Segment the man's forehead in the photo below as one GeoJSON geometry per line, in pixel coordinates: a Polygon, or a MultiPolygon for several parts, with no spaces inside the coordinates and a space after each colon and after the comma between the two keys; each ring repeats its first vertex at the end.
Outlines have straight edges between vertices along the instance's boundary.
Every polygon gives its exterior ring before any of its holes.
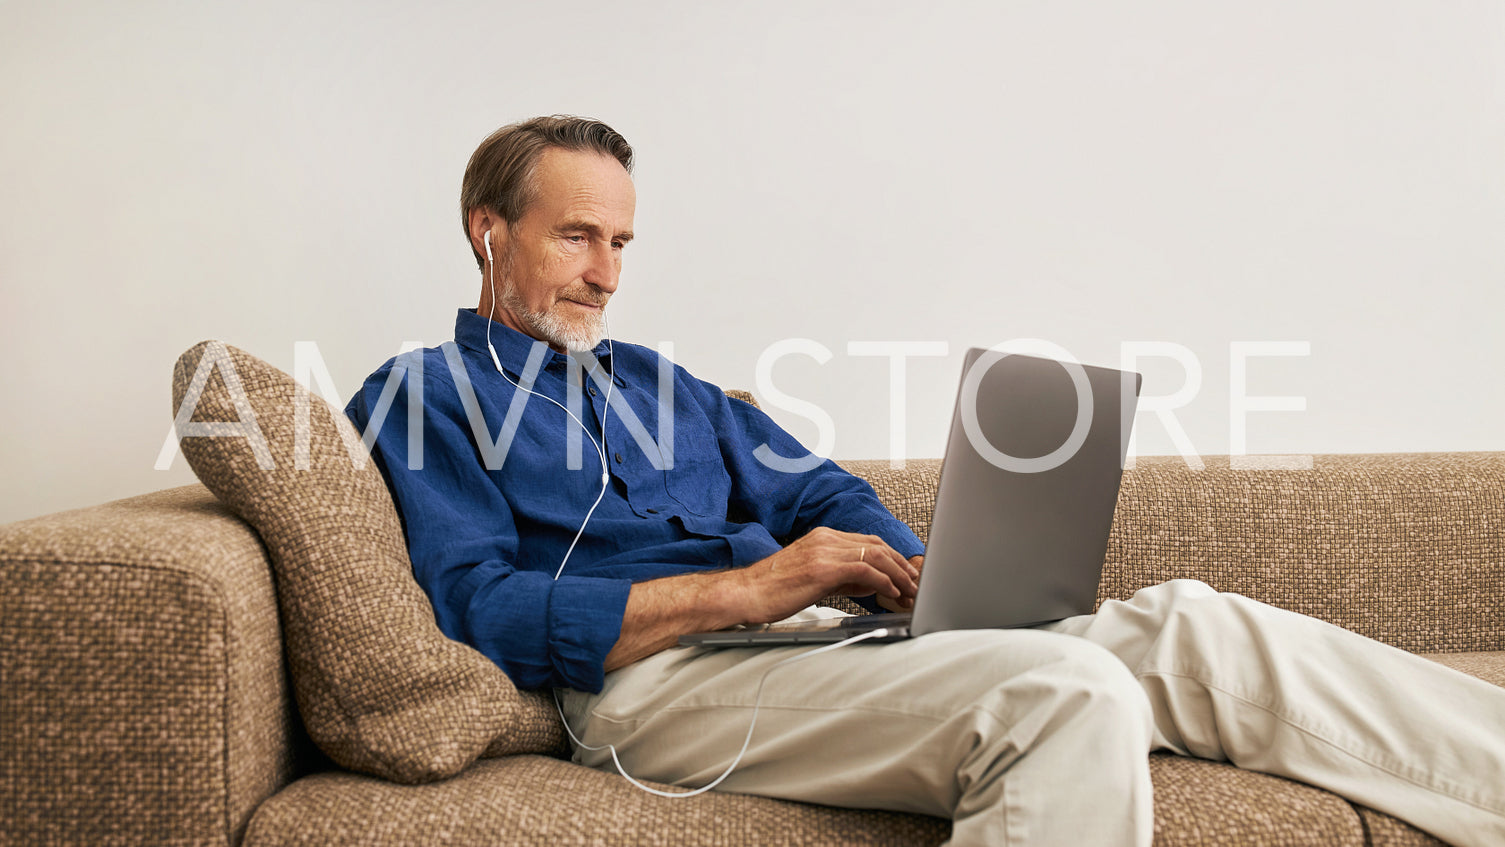
{"type": "Polygon", "coordinates": [[[591,151],[576,151],[551,148],[540,157],[535,175],[537,192],[536,205],[554,215],[581,216],[599,219],[602,226],[630,229],[635,208],[635,188],[629,174],[613,157],[591,151]]]}

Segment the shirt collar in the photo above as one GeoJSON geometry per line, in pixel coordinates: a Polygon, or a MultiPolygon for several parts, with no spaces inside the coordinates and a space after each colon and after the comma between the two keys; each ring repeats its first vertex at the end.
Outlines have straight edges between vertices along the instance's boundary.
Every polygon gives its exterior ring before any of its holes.
{"type": "MultiPolygon", "coordinates": [[[[481,316],[472,308],[459,308],[455,328],[455,340],[458,345],[476,352],[489,363],[492,358],[487,346],[489,326],[489,339],[503,368],[514,374],[521,374],[535,345],[547,343],[532,338],[505,325],[481,316]]],[[[570,359],[566,354],[550,349],[545,354],[544,369],[563,368],[570,359]]],[[[611,367],[610,346],[605,339],[589,352],[605,367],[611,367]]],[[[576,353],[577,358],[585,355],[576,353]]]]}

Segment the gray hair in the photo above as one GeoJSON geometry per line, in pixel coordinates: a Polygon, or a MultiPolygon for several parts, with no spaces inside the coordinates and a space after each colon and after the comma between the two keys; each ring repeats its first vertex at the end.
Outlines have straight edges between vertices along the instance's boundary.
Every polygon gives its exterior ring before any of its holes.
{"type": "MultiPolygon", "coordinates": [[[[537,198],[534,177],[538,160],[546,149],[555,148],[581,152],[597,152],[614,158],[631,174],[634,152],[623,136],[601,121],[568,115],[537,117],[502,127],[489,135],[472,154],[464,174],[460,201],[463,229],[469,242],[469,213],[476,208],[492,208],[512,227],[537,198]]],[[[472,248],[479,267],[484,266],[483,256],[472,248]]]]}

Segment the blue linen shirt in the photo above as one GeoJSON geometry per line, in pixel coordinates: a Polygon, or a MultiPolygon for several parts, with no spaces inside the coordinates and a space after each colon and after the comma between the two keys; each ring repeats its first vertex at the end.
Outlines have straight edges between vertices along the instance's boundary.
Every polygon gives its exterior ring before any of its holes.
{"type": "Polygon", "coordinates": [[[457,315],[454,342],[397,356],[370,375],[345,411],[368,440],[402,519],[415,575],[434,606],[438,625],[447,636],[472,645],[499,665],[522,688],[562,686],[598,693],[604,682],[604,660],[619,636],[631,584],[690,572],[742,567],[767,557],[817,526],[877,535],[907,558],[924,552],[920,540],[882,505],[868,484],[827,460],[818,460],[767,416],[644,347],[617,341],[571,357],[464,308],[457,315]],[[608,485],[560,576],[555,573],[602,488],[602,467],[591,437],[599,439],[604,415],[608,485]],[[779,457],[811,467],[801,470],[776,469],[754,454],[763,446],[779,457]],[[511,381],[500,376],[487,349],[487,326],[497,359],[511,381]],[[514,381],[561,405],[515,388],[514,381]]]}

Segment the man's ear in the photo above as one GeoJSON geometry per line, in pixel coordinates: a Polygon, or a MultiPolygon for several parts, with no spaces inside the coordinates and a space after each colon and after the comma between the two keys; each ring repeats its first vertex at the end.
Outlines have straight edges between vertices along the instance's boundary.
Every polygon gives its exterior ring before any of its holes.
{"type": "Polygon", "coordinates": [[[492,241],[491,245],[493,256],[499,255],[506,249],[507,230],[504,219],[493,208],[475,207],[468,211],[467,225],[473,250],[478,257],[485,257],[487,253],[486,244],[486,234],[492,232],[492,241]]]}

